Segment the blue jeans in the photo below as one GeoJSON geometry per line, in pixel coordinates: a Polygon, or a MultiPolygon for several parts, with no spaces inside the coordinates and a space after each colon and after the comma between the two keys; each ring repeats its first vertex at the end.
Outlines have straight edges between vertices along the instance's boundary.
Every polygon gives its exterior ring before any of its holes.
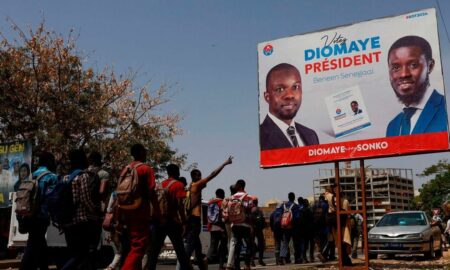
{"type": "Polygon", "coordinates": [[[274,250],[275,254],[275,257],[278,263],[280,257],[281,247],[283,237],[283,233],[282,233],[281,229],[276,229],[273,231],[273,235],[275,244],[274,250]]]}
{"type": "Polygon", "coordinates": [[[307,249],[307,242],[305,236],[300,235],[295,237],[296,239],[296,241],[294,241],[294,245],[296,245],[295,250],[296,250],[295,259],[297,261],[301,261],[302,259],[306,259],[306,253],[305,253],[307,249]]]}
{"type": "MultiPolygon", "coordinates": [[[[287,230],[282,230],[282,239],[281,244],[280,257],[284,259],[287,259],[289,249],[289,245],[291,240],[293,237],[293,230],[291,229],[285,229],[287,230]]],[[[297,249],[298,247],[294,244],[295,253],[297,253],[297,249]]]]}

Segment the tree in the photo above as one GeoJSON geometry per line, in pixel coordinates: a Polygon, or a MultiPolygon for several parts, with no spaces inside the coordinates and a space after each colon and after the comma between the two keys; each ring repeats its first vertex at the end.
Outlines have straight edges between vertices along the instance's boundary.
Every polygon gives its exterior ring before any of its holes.
{"type": "Polygon", "coordinates": [[[0,141],[30,140],[34,142],[34,152],[44,150],[50,151],[56,154],[59,160],[65,160],[68,149],[81,147],[90,150],[96,150],[104,153],[106,161],[114,168],[121,168],[129,159],[129,146],[139,141],[149,149],[149,160],[158,172],[170,161],[180,164],[184,162],[186,156],[177,154],[168,144],[176,135],[180,135],[181,131],[177,126],[182,117],[176,113],[158,113],[161,106],[169,101],[168,94],[171,89],[170,85],[164,84],[153,90],[148,86],[136,87],[134,81],[136,73],[118,75],[107,67],[99,72],[83,66],[84,58],[77,50],[73,30],[66,39],[60,34],[45,29],[45,25],[42,21],[35,30],[31,29],[26,34],[14,22],[10,21],[13,32],[19,37],[11,41],[1,33],[0,50],[0,141]]]}
{"type": "Polygon", "coordinates": [[[409,202],[408,206],[409,208],[414,210],[415,209],[422,209],[422,202],[420,196],[421,195],[416,195],[418,196],[414,196],[414,198],[409,202]]]}
{"type": "Polygon", "coordinates": [[[434,178],[430,180],[426,183],[419,189],[420,195],[420,202],[423,210],[431,212],[432,208],[440,208],[446,195],[450,193],[450,165],[447,160],[441,160],[437,163],[425,169],[419,176],[434,176],[434,178]]]}
{"type": "Polygon", "coordinates": [[[424,170],[419,176],[424,176],[437,175],[445,173],[450,171],[450,163],[447,162],[449,161],[445,159],[443,160],[439,160],[438,163],[431,166],[425,169],[424,170]]]}

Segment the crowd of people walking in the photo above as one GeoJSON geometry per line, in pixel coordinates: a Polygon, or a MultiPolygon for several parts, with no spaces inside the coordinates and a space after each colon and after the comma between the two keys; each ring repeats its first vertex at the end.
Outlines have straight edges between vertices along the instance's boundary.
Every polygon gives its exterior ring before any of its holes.
{"type": "MultiPolygon", "coordinates": [[[[120,171],[116,182],[103,167],[101,153],[91,152],[88,158],[83,150],[76,149],[69,152],[70,168],[66,175],[57,174],[55,158],[51,153],[41,153],[38,157],[38,167],[32,174],[34,190],[26,180],[17,187],[17,212],[20,232],[29,234],[20,269],[48,269],[49,259],[45,234],[51,221],[64,234],[68,253],[67,259],[58,263],[58,269],[97,269],[96,255],[103,229],[114,251],[114,257],[106,269],[156,269],[159,255],[167,236],[171,240],[177,259],[177,270],[193,269],[193,261],[200,270],[207,269],[209,263],[219,263],[219,269],[241,269],[241,257],[244,262],[244,269],[249,269],[257,263],[264,266],[265,239],[263,230],[270,225],[275,242],[276,263],[280,265],[291,263],[291,246],[293,247],[294,263],[314,262],[317,250],[320,261],[335,260],[336,218],[335,211],[336,207],[335,190],[331,187],[311,206],[307,200],[289,193],[288,200],[277,206],[266,223],[265,215],[258,205],[258,198],[246,192],[246,180],[240,179],[230,186],[229,196],[220,188],[216,190],[215,197],[207,203],[207,216],[210,241],[207,255],[203,254],[200,236],[202,229],[202,191],[227,165],[232,164],[232,157],[228,158],[216,169],[204,178],[198,169],[191,170],[191,181],[188,185],[185,178],[180,176],[180,167],[175,164],[166,165],[167,179],[157,183],[153,168],[146,163],[147,152],[142,144],[134,144],[130,150],[133,161],[120,171]]],[[[360,232],[357,228],[352,231],[349,226],[354,218],[341,218],[343,241],[343,260],[345,265],[351,265],[351,243],[356,247],[360,232]]],[[[345,198],[340,205],[344,209],[349,206],[345,198]]],[[[353,223],[360,227],[363,221],[359,218],[353,223]]],[[[353,256],[357,255],[354,248],[353,256]]]]}
{"type": "MultiPolygon", "coordinates": [[[[337,242],[341,242],[343,265],[348,266],[353,265],[350,256],[356,259],[359,239],[362,231],[363,222],[361,214],[343,215],[340,218],[342,241],[337,241],[337,235],[336,196],[337,188],[333,186],[326,188],[326,192],[311,206],[308,200],[299,196],[295,202],[295,195],[292,191],[288,195],[288,200],[275,209],[270,217],[270,224],[275,242],[275,251],[276,263],[280,265],[291,263],[291,251],[290,253],[291,240],[294,253],[294,263],[299,264],[313,262],[315,261],[315,253],[317,253],[317,258],[322,262],[336,260],[335,247],[337,242]]],[[[343,198],[340,205],[342,210],[349,210],[349,205],[347,200],[343,198]]]]}

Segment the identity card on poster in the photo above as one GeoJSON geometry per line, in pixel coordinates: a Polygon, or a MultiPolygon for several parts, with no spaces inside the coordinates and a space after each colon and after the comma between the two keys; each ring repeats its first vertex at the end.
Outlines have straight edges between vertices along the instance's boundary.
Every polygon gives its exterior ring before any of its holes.
{"type": "Polygon", "coordinates": [[[333,130],[336,138],[342,137],[361,130],[370,126],[371,124],[369,118],[359,87],[356,85],[354,86],[340,91],[331,95],[327,96],[325,100],[333,130]]]}

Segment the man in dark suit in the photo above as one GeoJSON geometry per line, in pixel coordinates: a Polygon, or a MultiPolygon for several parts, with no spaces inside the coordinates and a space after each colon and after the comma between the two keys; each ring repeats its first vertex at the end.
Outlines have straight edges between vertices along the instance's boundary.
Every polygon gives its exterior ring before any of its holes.
{"type": "Polygon", "coordinates": [[[386,133],[386,137],[405,135],[447,131],[448,127],[445,97],[435,90],[429,87],[429,75],[433,70],[435,62],[432,56],[432,52],[430,44],[423,38],[416,36],[406,36],[397,40],[391,47],[388,54],[388,59],[390,82],[393,89],[399,100],[404,106],[403,111],[398,114],[388,125],[386,133]]]}
{"type": "Polygon", "coordinates": [[[295,147],[319,144],[318,136],[315,131],[302,125],[297,123],[293,120],[297,113],[301,105],[302,97],[302,87],[300,74],[296,67],[286,63],[282,63],[272,68],[268,73],[266,79],[266,90],[264,93],[264,97],[269,106],[269,112],[260,126],[260,142],[261,150],[265,150],[295,147]]]}
{"type": "Polygon", "coordinates": [[[358,102],[354,100],[354,101],[351,102],[351,106],[352,110],[354,112],[354,116],[355,115],[362,113],[362,111],[363,110],[359,109],[359,105],[358,102]]]}

